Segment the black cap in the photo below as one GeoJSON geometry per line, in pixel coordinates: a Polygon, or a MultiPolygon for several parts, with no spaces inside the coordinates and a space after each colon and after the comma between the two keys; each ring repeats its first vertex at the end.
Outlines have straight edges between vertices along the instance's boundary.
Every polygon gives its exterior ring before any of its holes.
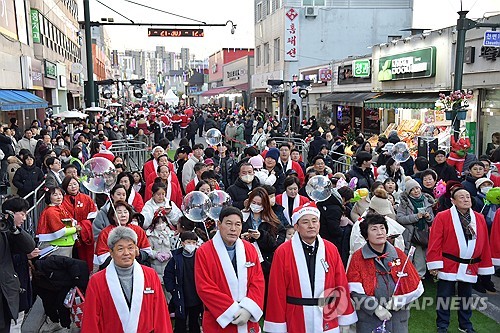
{"type": "Polygon", "coordinates": [[[440,149],[436,151],[435,156],[439,155],[443,155],[446,156],[446,154],[445,150],[440,149]]]}
{"type": "Polygon", "coordinates": [[[185,153],[188,154],[192,152],[192,151],[191,147],[187,146],[182,146],[177,149],[177,154],[181,153],[185,153]]]}

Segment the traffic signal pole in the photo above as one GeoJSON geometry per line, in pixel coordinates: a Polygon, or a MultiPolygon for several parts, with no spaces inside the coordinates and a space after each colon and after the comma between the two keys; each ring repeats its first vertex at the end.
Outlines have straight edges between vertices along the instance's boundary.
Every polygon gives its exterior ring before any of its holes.
{"type": "Polygon", "coordinates": [[[83,0],[84,14],[84,19],[85,41],[87,69],[87,92],[89,96],[87,99],[87,107],[91,107],[95,106],[94,78],[93,77],[93,63],[92,48],[90,12],[89,0],[83,0]]]}

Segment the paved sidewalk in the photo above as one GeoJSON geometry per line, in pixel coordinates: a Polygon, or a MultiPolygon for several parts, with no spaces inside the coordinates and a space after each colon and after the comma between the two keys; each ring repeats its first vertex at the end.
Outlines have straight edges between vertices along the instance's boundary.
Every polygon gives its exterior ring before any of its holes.
{"type": "Polygon", "coordinates": [[[487,305],[486,310],[482,311],[481,312],[493,320],[500,324],[500,278],[493,275],[492,280],[498,292],[494,293],[480,293],[474,290],[473,291],[473,297],[485,297],[487,300],[487,305]]]}

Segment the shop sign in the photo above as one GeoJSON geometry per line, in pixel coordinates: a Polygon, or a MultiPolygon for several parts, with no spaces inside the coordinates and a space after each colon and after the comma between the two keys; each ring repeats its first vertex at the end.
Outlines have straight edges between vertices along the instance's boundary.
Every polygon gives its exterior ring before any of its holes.
{"type": "Polygon", "coordinates": [[[483,46],[500,47],[500,31],[486,31],[484,35],[483,44],[483,46]]]}
{"type": "Polygon", "coordinates": [[[378,81],[385,81],[420,78],[434,77],[436,73],[436,47],[429,47],[426,48],[400,54],[380,58],[379,64],[378,81]]]}
{"type": "Polygon", "coordinates": [[[73,83],[77,84],[79,83],[79,79],[80,75],[79,74],[71,73],[70,76],[70,82],[73,83]]]}
{"type": "Polygon", "coordinates": [[[319,69],[318,72],[319,80],[323,82],[324,81],[331,81],[332,77],[332,73],[331,69],[327,68],[322,68],[324,69],[319,69]]]}
{"type": "Polygon", "coordinates": [[[366,59],[362,60],[354,60],[352,65],[354,69],[353,74],[354,77],[359,77],[363,78],[370,77],[370,68],[371,68],[370,64],[370,60],[366,59]]]}
{"type": "Polygon", "coordinates": [[[48,78],[57,79],[57,65],[47,60],[45,60],[45,76],[48,78]]]}
{"type": "Polygon", "coordinates": [[[500,57],[500,48],[496,47],[490,47],[482,46],[481,49],[480,57],[484,58],[486,60],[494,61],[498,58],[500,57]]]}
{"type": "Polygon", "coordinates": [[[337,80],[339,85],[350,84],[365,83],[369,83],[371,80],[370,76],[366,77],[355,77],[353,71],[353,65],[344,65],[338,67],[338,76],[337,80]]]}
{"type": "Polygon", "coordinates": [[[299,35],[299,13],[297,9],[293,8],[289,8],[285,13],[285,38],[284,36],[285,44],[285,50],[284,61],[289,62],[294,61],[298,61],[299,35]]]}
{"type": "Polygon", "coordinates": [[[41,61],[40,61],[36,59],[32,59],[31,64],[32,71],[32,75],[33,89],[36,90],[43,90],[43,81],[42,66],[41,61]]]}
{"type": "Polygon", "coordinates": [[[40,33],[40,28],[39,13],[37,9],[32,8],[30,11],[31,16],[32,34],[33,42],[35,43],[39,43],[41,42],[40,33]]]}
{"type": "Polygon", "coordinates": [[[237,69],[239,70],[227,71],[226,73],[227,79],[230,81],[240,80],[240,76],[242,76],[246,74],[246,70],[244,69],[237,69]]]}
{"type": "Polygon", "coordinates": [[[21,56],[21,63],[22,85],[23,89],[33,89],[32,70],[32,58],[28,56],[21,56]]]}

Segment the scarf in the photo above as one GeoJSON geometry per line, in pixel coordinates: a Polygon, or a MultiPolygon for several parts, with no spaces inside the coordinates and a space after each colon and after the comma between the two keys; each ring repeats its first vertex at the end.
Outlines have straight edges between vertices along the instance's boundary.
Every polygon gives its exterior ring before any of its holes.
{"type": "MultiPolygon", "coordinates": [[[[425,198],[422,194],[419,198],[415,198],[409,195],[408,197],[413,206],[413,212],[418,215],[418,208],[422,208],[426,207],[424,202],[425,198]]],[[[426,219],[422,217],[417,221],[416,226],[418,230],[424,230],[426,226],[426,219]]]]}
{"type": "Polygon", "coordinates": [[[475,233],[471,226],[470,227],[471,219],[470,210],[467,210],[465,214],[463,214],[457,209],[458,214],[461,225],[464,232],[464,235],[467,240],[472,240],[474,236],[475,238],[475,233]]]}

